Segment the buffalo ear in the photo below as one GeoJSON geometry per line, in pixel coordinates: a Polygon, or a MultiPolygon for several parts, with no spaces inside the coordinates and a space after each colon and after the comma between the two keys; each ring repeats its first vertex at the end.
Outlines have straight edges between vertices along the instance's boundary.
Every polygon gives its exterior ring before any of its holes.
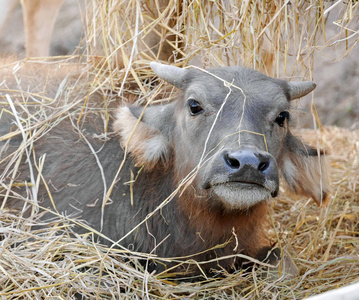
{"type": "Polygon", "coordinates": [[[289,135],[286,142],[287,144],[287,151],[284,156],[282,163],[282,174],[291,191],[299,195],[310,197],[319,205],[326,205],[329,197],[329,191],[330,191],[326,160],[323,152],[305,144],[300,140],[290,134],[289,135]]]}
{"type": "Polygon", "coordinates": [[[172,119],[172,108],[170,104],[159,106],[152,106],[148,107],[143,111],[144,107],[128,106],[123,106],[119,108],[116,115],[116,119],[114,123],[114,129],[119,135],[121,146],[125,148],[127,145],[127,150],[132,156],[136,163],[136,166],[144,166],[149,169],[153,168],[157,164],[161,162],[167,162],[171,151],[169,135],[172,119]]]}

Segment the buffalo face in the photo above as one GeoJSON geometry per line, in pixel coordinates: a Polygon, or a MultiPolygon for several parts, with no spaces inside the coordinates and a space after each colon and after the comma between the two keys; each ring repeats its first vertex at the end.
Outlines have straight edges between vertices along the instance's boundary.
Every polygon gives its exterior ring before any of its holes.
{"type": "Polygon", "coordinates": [[[169,104],[147,107],[145,111],[139,107],[121,107],[114,127],[120,134],[122,145],[126,146],[138,165],[143,165],[149,169],[164,166],[174,168],[176,185],[182,184],[193,200],[205,202],[208,206],[228,210],[245,210],[269,198],[277,196],[281,174],[293,191],[310,196],[317,202],[324,202],[328,187],[324,174],[324,162],[315,149],[310,148],[290,133],[290,101],[307,94],[315,88],[314,82],[300,82],[292,83],[271,78],[252,70],[238,67],[212,69],[207,71],[198,69],[185,69],[153,63],[151,67],[159,77],[179,88],[182,92],[177,99],[169,104]]]}

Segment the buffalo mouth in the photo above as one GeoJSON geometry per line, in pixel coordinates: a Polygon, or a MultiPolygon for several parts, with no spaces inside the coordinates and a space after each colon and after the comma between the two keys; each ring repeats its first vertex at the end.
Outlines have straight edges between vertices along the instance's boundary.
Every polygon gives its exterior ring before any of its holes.
{"type": "Polygon", "coordinates": [[[263,184],[257,182],[247,181],[224,181],[222,182],[217,182],[207,185],[207,188],[211,190],[213,194],[217,196],[218,200],[220,200],[225,207],[230,210],[245,210],[261,202],[269,199],[277,195],[278,186],[273,182],[267,182],[263,184]]]}
{"type": "Polygon", "coordinates": [[[215,183],[211,186],[214,187],[212,186],[225,185],[232,185],[244,188],[254,188],[259,187],[266,188],[261,184],[256,182],[244,181],[225,181],[227,182],[215,183]]]}

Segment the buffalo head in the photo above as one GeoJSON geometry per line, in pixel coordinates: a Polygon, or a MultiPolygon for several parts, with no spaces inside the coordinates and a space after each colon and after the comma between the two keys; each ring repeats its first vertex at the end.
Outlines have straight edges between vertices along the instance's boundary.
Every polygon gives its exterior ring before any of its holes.
{"type": "Polygon", "coordinates": [[[289,82],[268,77],[256,71],[240,67],[233,67],[204,70],[195,68],[184,69],[152,62],[151,67],[159,77],[179,88],[181,92],[175,101],[167,104],[150,106],[145,109],[133,106],[120,107],[114,127],[120,134],[122,145],[126,145],[137,164],[149,169],[156,167],[173,168],[175,184],[179,184],[186,178],[186,194],[190,193],[193,201],[205,202],[208,207],[225,211],[246,210],[265,200],[277,195],[279,187],[279,178],[283,177],[292,191],[312,197],[318,204],[325,201],[328,189],[322,156],[320,152],[304,143],[290,132],[291,117],[290,112],[290,102],[311,92],[317,86],[312,82],[289,82]]]}

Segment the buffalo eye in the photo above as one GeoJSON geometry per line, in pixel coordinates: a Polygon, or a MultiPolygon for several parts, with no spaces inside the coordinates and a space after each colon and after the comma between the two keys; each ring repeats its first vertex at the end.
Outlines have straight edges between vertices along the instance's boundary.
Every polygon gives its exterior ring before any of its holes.
{"type": "Polygon", "coordinates": [[[283,127],[286,119],[289,120],[290,115],[288,111],[284,111],[280,113],[275,120],[275,124],[276,123],[281,127],[283,127]]]}
{"type": "Polygon", "coordinates": [[[193,116],[198,114],[202,112],[203,112],[203,108],[202,108],[200,103],[197,101],[193,99],[189,99],[187,102],[189,107],[190,114],[193,116]]]}

